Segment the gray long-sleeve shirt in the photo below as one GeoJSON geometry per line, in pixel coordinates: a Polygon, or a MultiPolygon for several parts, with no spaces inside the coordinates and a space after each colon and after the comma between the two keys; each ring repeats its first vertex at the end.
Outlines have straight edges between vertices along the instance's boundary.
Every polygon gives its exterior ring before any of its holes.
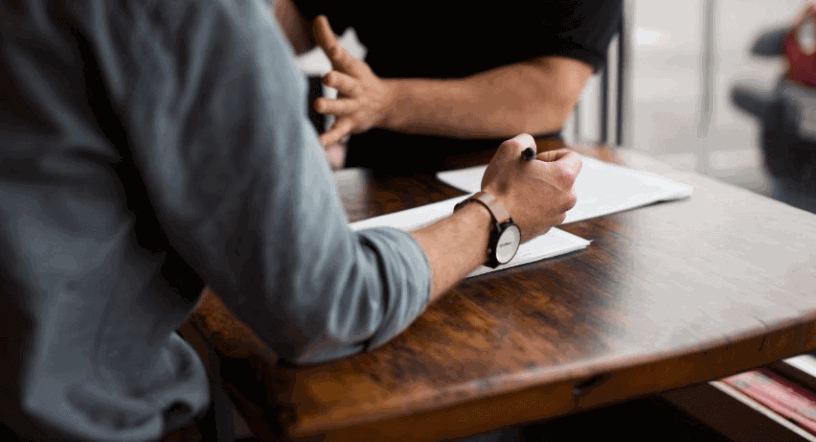
{"type": "Polygon", "coordinates": [[[311,364],[380,346],[403,330],[426,306],[431,286],[429,265],[421,247],[409,234],[388,228],[353,232],[349,227],[316,135],[307,118],[305,80],[294,64],[292,52],[271,16],[269,5],[260,0],[63,0],[0,1],[0,289],[0,419],[24,438],[135,441],[155,439],[199,413],[209,401],[206,377],[201,362],[174,330],[189,316],[205,282],[285,360],[311,364]]]}

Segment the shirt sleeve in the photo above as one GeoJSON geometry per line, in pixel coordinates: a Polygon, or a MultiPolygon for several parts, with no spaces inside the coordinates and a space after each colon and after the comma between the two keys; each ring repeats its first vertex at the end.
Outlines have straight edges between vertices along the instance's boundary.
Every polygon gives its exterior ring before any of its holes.
{"type": "Polygon", "coordinates": [[[110,100],[129,132],[129,151],[140,173],[158,220],[173,247],[224,300],[284,360],[299,363],[321,362],[382,345],[405,329],[424,309],[430,294],[430,266],[424,253],[412,235],[391,228],[354,232],[349,227],[316,133],[306,116],[306,82],[266,5],[257,0],[238,2],[225,0],[189,7],[167,6],[155,11],[108,15],[105,24],[92,25],[102,58],[100,66],[108,80],[110,100]],[[121,28],[129,31],[122,39],[121,28]]]}
{"type": "Polygon", "coordinates": [[[546,35],[555,32],[551,40],[541,46],[548,48],[547,53],[542,55],[557,55],[576,59],[591,65],[596,73],[605,66],[608,48],[612,38],[618,30],[622,17],[622,0],[605,0],[603,1],[576,1],[542,2],[540,6],[544,5],[548,8],[553,8],[549,13],[542,11],[543,23],[546,35]],[[547,16],[558,17],[558,22],[550,21],[547,16]]]}

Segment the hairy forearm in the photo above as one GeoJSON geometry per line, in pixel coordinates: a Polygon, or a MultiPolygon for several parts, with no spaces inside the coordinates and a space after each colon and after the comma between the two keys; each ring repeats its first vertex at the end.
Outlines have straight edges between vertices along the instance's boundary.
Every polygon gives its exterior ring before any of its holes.
{"type": "Polygon", "coordinates": [[[591,74],[591,68],[580,62],[553,57],[545,57],[496,69],[462,79],[448,80],[413,79],[396,79],[386,80],[392,89],[392,106],[380,126],[397,132],[469,138],[494,137],[511,137],[521,132],[541,134],[557,131],[563,126],[572,110],[584,85],[591,74]]]}
{"type": "Polygon", "coordinates": [[[487,209],[479,204],[470,203],[466,205],[451,216],[428,227],[412,232],[425,252],[431,264],[432,280],[432,286],[431,303],[450,289],[455,284],[487,260],[487,245],[492,219],[487,209]]]}

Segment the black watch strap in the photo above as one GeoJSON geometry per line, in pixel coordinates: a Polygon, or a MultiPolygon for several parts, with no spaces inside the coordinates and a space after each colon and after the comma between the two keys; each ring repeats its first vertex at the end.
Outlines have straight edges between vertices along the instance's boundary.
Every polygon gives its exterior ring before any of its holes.
{"type": "MultiPolygon", "coordinates": [[[[506,229],[516,229],[520,238],[520,233],[509,214],[494,196],[486,192],[478,192],[478,193],[456,205],[454,211],[459,209],[466,204],[470,202],[476,202],[481,204],[487,208],[493,219],[487,250],[488,260],[483,264],[489,267],[495,268],[502,264],[498,259],[498,254],[499,241],[506,229]]],[[[509,259],[513,257],[518,250],[517,245],[509,259]]]]}

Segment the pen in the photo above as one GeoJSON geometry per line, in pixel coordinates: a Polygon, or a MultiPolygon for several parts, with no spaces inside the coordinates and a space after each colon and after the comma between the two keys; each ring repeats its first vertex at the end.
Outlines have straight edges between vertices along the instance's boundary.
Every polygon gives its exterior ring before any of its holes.
{"type": "Polygon", "coordinates": [[[531,147],[528,147],[523,151],[521,156],[523,161],[529,161],[535,158],[535,149],[531,147]]]}

